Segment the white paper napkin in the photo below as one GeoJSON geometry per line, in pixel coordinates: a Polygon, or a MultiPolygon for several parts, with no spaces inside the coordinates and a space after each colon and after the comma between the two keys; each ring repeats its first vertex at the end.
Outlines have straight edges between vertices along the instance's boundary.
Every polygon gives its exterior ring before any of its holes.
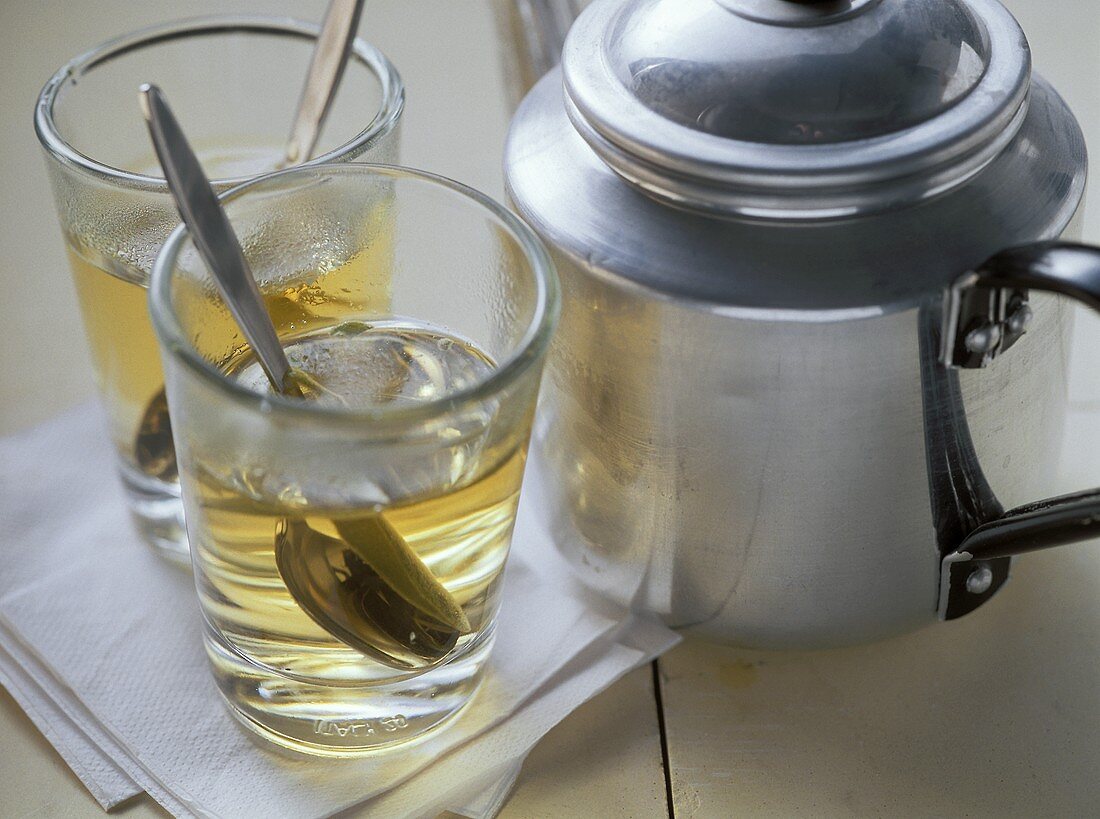
{"type": "Polygon", "coordinates": [[[206,666],[191,576],[154,556],[131,531],[98,409],[85,406],[31,432],[0,442],[0,678],[105,808],[143,789],[176,815],[264,816],[324,816],[368,800],[385,816],[429,816],[445,808],[477,816],[492,814],[501,804],[524,756],[542,735],[577,706],[633,668],[673,645],[677,636],[653,620],[634,618],[587,593],[571,576],[531,512],[538,487],[526,486],[506,577],[496,642],[485,681],[470,706],[444,729],[402,749],[357,760],[321,760],[278,752],[247,734],[223,708],[206,666]]]}
{"type": "MultiPolygon", "coordinates": [[[[141,792],[141,788],[90,739],[77,723],[69,719],[57,704],[11,654],[0,648],[0,684],[9,691],[31,720],[54,746],[104,809],[110,809],[141,792]]],[[[94,718],[87,715],[84,722],[94,723],[94,718]]]]}

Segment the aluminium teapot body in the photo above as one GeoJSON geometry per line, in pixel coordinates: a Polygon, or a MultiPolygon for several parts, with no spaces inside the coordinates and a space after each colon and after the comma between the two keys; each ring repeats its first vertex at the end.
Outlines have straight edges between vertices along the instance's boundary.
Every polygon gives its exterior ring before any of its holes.
{"type": "MultiPolygon", "coordinates": [[[[1087,493],[1028,507],[1054,484],[1065,413],[1067,356],[1072,304],[1066,295],[1100,306],[1100,251],[1052,241],[1076,238],[1085,181],[1085,147],[1079,128],[1060,96],[1031,69],[1007,11],[985,0],[956,4],[991,49],[1016,47],[1015,55],[985,53],[972,90],[954,73],[951,105],[919,99],[932,123],[868,136],[868,102],[835,128],[858,126],[852,138],[783,144],[764,169],[725,159],[788,126],[768,121],[749,134],[728,132],[762,97],[739,98],[724,85],[749,75],[763,89],[785,64],[754,64],[758,74],[727,70],[714,97],[715,61],[672,59],[673,46],[658,48],[659,60],[638,56],[695,11],[779,29],[777,39],[822,23],[790,24],[786,0],[600,0],[580,18],[568,40],[562,65],[534,88],[516,113],[505,152],[506,181],[512,202],[552,249],[563,282],[563,316],[544,383],[535,459],[555,540],[586,585],[709,637],[756,648],[823,647],[873,640],[967,613],[996,595],[1017,552],[1098,535],[1098,496],[1087,493]],[[1003,110],[977,111],[988,132],[955,155],[935,140],[971,93],[1004,98],[1003,110]],[[628,125],[687,99],[707,94],[685,140],[662,125],[631,134],[628,125]],[[597,88],[607,66],[644,105],[604,116],[623,88],[597,88]],[[902,168],[892,177],[863,157],[892,139],[902,168]],[[854,157],[810,167],[841,141],[854,157]],[[919,135],[927,139],[927,153],[902,155],[919,135]],[[662,28],[646,30],[647,15],[661,15],[662,28]],[[762,9],[782,20],[751,20],[762,9]]],[[[941,52],[953,42],[941,21],[934,33],[941,52]]],[[[849,3],[880,16],[888,2],[849,3]]],[[[905,27],[886,16],[868,31],[905,27]]],[[[903,52],[896,78],[911,83],[903,52]]]]}

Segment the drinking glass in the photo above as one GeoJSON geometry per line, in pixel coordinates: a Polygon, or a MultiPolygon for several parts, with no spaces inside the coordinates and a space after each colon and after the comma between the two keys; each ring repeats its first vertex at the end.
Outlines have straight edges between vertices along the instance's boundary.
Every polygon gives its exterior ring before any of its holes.
{"type": "MultiPolygon", "coordinates": [[[[319,27],[289,19],[235,16],[192,19],[148,28],[105,43],[65,64],[47,83],[37,101],[34,126],[47,155],[48,172],[76,286],[98,388],[103,399],[132,515],[143,538],[163,555],[186,562],[187,553],[177,473],[158,353],[146,312],[146,290],[155,254],[179,220],[153,152],[139,110],[137,92],[141,82],[156,83],[165,90],[219,192],[279,166],[319,27]]],[[[375,48],[358,39],[311,165],[356,159],[385,162],[396,161],[399,122],[404,98],[402,83],[392,64],[375,48]]]]}
{"type": "Polygon", "coordinates": [[[492,638],[543,361],[558,309],[557,280],[546,252],[529,228],[499,204],[472,189],[428,173],[388,166],[341,164],[276,172],[229,191],[222,198],[292,366],[315,379],[308,398],[274,394],[182,226],[168,238],[154,266],[149,311],[162,350],[197,589],[204,616],[206,649],[219,690],[242,723],[283,746],[319,754],[352,755],[412,739],[445,720],[467,702],[479,683],[492,638]]]}

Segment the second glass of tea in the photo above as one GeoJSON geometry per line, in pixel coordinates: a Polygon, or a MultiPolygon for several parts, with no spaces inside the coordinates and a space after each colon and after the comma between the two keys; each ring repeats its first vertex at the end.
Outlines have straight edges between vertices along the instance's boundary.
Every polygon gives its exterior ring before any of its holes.
{"type": "Polygon", "coordinates": [[[542,367],[558,308],[557,282],[550,260],[531,230],[493,200],[456,183],[407,168],[343,164],[278,172],[241,186],[222,198],[292,367],[311,377],[310,398],[274,394],[182,227],[167,240],[154,268],[149,309],[162,350],[208,656],[220,692],[243,724],[283,746],[317,754],[352,755],[411,740],[447,719],[469,700],[480,681],[492,639],[542,367]]]}
{"type": "MultiPolygon", "coordinates": [[[[48,82],[37,100],[35,128],[46,153],[49,175],[73,273],[96,378],[105,406],[132,515],[144,539],[166,556],[185,561],[188,555],[177,471],[158,352],[146,311],[146,291],[154,257],[179,220],[137,110],[136,90],[142,82],[158,83],[169,95],[217,191],[279,167],[319,27],[286,19],[236,16],[193,19],[147,29],[112,40],[68,62],[48,82]]],[[[358,39],[310,166],[351,159],[389,163],[397,160],[398,127],[404,96],[401,80],[392,64],[376,49],[358,39]]],[[[310,309],[307,288],[297,304],[304,313],[310,309]]]]}

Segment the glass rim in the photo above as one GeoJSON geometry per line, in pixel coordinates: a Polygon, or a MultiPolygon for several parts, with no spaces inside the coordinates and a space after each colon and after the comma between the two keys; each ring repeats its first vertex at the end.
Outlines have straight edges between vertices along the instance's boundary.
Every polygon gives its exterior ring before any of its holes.
{"type": "Polygon", "coordinates": [[[224,204],[281,179],[296,176],[308,178],[346,173],[418,180],[474,203],[509,232],[523,253],[537,288],[535,309],[514,349],[481,380],[441,397],[410,405],[383,406],[367,409],[307,403],[276,394],[258,393],[231,379],[200,354],[188,340],[172,305],[170,286],[179,253],[190,236],[185,224],[178,225],[165,241],[154,262],[148,294],[149,312],[156,335],[166,354],[181,360],[193,374],[236,402],[263,414],[281,413],[296,418],[331,422],[416,423],[445,415],[467,405],[486,400],[515,381],[546,353],[560,310],[560,291],[556,270],[546,248],[533,230],[507,207],[474,188],[438,174],[404,166],[367,163],[332,163],[317,167],[299,166],[258,176],[218,196],[224,204]]]}
{"type": "MultiPolygon", "coordinates": [[[[76,149],[60,132],[54,119],[54,108],[59,92],[71,77],[79,77],[97,66],[135,50],[182,38],[237,31],[315,39],[320,35],[320,25],[285,16],[247,15],[205,15],[155,24],[108,40],[69,60],[51,76],[37,97],[34,118],[35,131],[43,148],[54,158],[63,164],[126,187],[169,193],[164,178],[129,171],[101,162],[76,149]]],[[[360,149],[364,150],[378,137],[392,130],[403,111],[405,95],[403,82],[396,68],[382,52],[358,36],[353,43],[352,52],[376,77],[381,85],[382,99],[374,118],[354,137],[331,150],[295,167],[307,167],[335,162],[360,149]]],[[[211,180],[217,188],[236,187],[254,178],[245,175],[211,180]]],[[[138,116],[135,102],[135,123],[138,116]]]]}

